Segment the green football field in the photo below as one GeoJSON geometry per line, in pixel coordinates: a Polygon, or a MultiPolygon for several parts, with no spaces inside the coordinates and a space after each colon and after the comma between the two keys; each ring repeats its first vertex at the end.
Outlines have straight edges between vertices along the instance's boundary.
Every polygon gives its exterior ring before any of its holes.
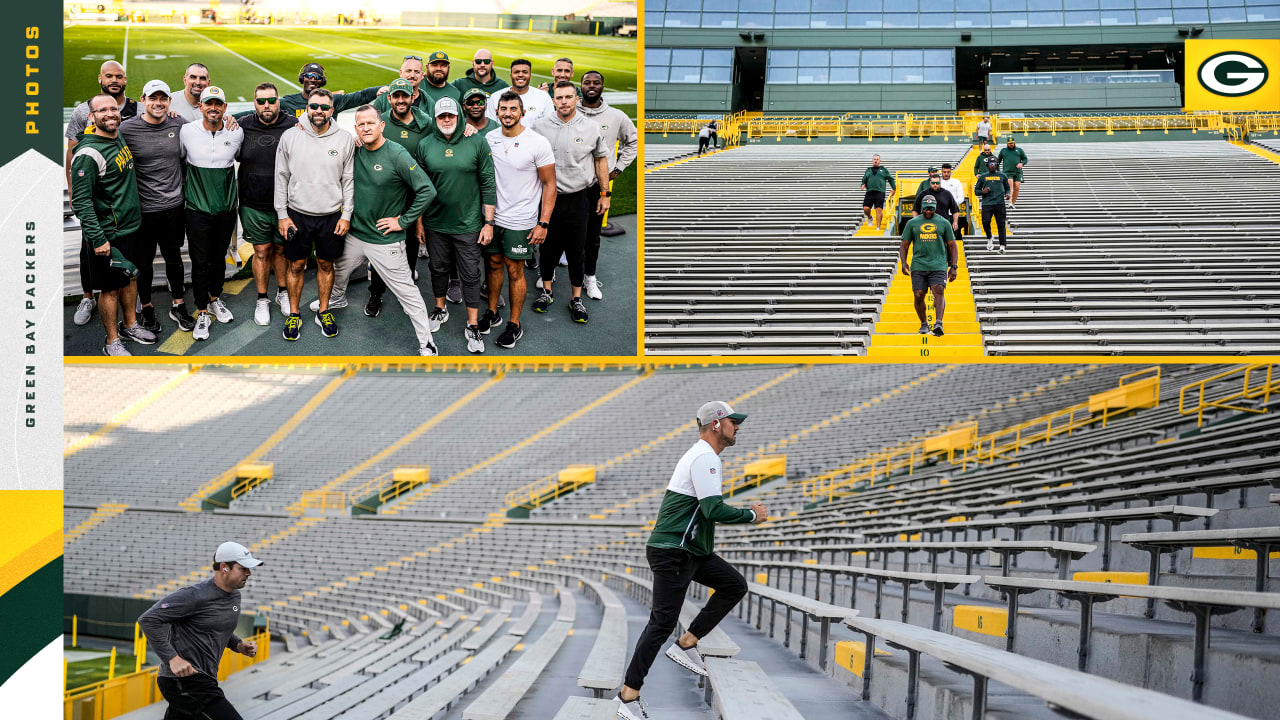
{"type": "Polygon", "coordinates": [[[318,28],[295,26],[194,26],[71,26],[64,29],[64,107],[70,107],[98,92],[96,76],[102,61],[126,57],[130,96],[135,96],[147,80],[161,78],[176,90],[182,86],[183,69],[193,61],[209,66],[212,83],[223,88],[233,101],[251,98],[254,86],[269,79],[287,93],[298,91],[297,75],[301,65],[314,60],[325,65],[329,89],[353,90],[384,84],[397,77],[400,62],[408,53],[422,57],[435,50],[443,50],[453,59],[450,80],[464,75],[476,48],[491,50],[499,76],[506,79],[511,59],[519,57],[532,61],[535,83],[548,80],[555,59],[568,56],[575,61],[575,81],[586,70],[597,69],[606,77],[606,91],[636,91],[637,49],[635,39],[493,30],[381,28],[318,28]]]}

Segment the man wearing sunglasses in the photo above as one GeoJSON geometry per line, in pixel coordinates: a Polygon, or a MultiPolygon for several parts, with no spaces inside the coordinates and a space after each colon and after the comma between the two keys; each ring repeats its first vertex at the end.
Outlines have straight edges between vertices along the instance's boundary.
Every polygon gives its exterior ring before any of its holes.
{"type": "Polygon", "coordinates": [[[748,415],[735,412],[727,402],[714,401],[703,404],[696,414],[699,439],[679,460],[664,494],[655,526],[646,545],[646,557],[652,573],[651,617],[636,644],[618,699],[618,720],[639,720],[650,717],[639,698],[642,686],[662,644],[670,637],[678,622],[689,584],[694,581],[715,590],[710,599],[681,636],[667,648],[665,655],[680,666],[705,678],[709,675],[696,643],[714,629],[745,595],[749,585],[734,567],[714,553],[715,524],[761,524],[768,519],[767,507],[757,502],[750,509],[734,507],[724,501],[724,474],[720,453],[736,444],[736,431],[748,415]]]}
{"type": "Polygon", "coordinates": [[[498,121],[491,119],[485,114],[489,96],[482,88],[471,88],[463,92],[461,104],[467,127],[474,128],[475,132],[483,136],[495,131],[500,130],[501,126],[498,121]]]}
{"type": "MultiPolygon", "coordinates": [[[[308,106],[311,93],[326,86],[328,81],[323,66],[318,63],[308,63],[299,71],[298,80],[303,89],[299,92],[284,96],[280,98],[282,112],[291,114],[300,119],[308,112],[308,106]]],[[[373,101],[381,94],[388,90],[388,86],[378,86],[356,91],[331,93],[332,117],[347,109],[352,109],[373,101]]],[[[247,116],[251,113],[247,112],[241,116],[247,116]]]]}
{"type": "Polygon", "coordinates": [[[942,186],[942,180],[939,174],[933,173],[918,191],[915,197],[913,208],[913,217],[918,217],[923,214],[922,203],[925,196],[932,196],[935,201],[935,212],[938,217],[952,226],[953,232],[958,230],[959,217],[958,219],[959,205],[950,192],[942,186]]]}
{"type": "Polygon", "coordinates": [[[459,89],[448,81],[448,77],[450,70],[450,60],[446,52],[436,51],[428,55],[425,81],[419,88],[424,97],[422,108],[433,111],[436,103],[442,98],[449,98],[456,102],[460,102],[461,96],[459,89]]]}
{"type": "Polygon", "coordinates": [[[486,98],[509,87],[509,83],[497,77],[494,71],[492,54],[486,49],[479,49],[474,53],[472,67],[464,77],[458,78],[453,83],[465,99],[467,91],[474,89],[478,89],[484,92],[486,98]]]}
{"type": "Polygon", "coordinates": [[[269,275],[275,271],[277,287],[275,300],[285,318],[291,314],[287,286],[287,265],[283,250],[284,238],[278,233],[274,199],[275,168],[277,147],[284,132],[298,124],[297,117],[281,111],[279,92],[274,83],[264,82],[255,87],[253,114],[245,118],[241,125],[244,132],[244,140],[237,158],[240,162],[238,180],[240,200],[239,218],[243,234],[254,250],[252,268],[258,296],[255,307],[254,322],[262,326],[269,325],[271,312],[268,291],[269,275]]]}
{"type": "Polygon", "coordinates": [[[235,319],[221,298],[225,276],[224,259],[235,230],[237,190],[234,165],[245,135],[241,128],[230,130],[225,127],[226,96],[220,88],[211,85],[202,91],[201,104],[204,113],[200,122],[187,123],[181,128],[180,136],[186,162],[184,188],[188,250],[192,263],[192,284],[196,311],[192,338],[199,341],[208,340],[213,319],[226,325],[235,319]]]}
{"type": "Polygon", "coordinates": [[[313,251],[317,260],[318,312],[314,319],[325,337],[335,337],[339,332],[329,304],[334,280],[334,263],[342,254],[353,211],[354,194],[353,167],[355,143],[352,134],[340,128],[332,121],[335,110],[334,95],[321,87],[309,96],[307,118],[281,135],[277,150],[274,200],[279,232],[284,239],[284,252],[289,264],[287,281],[291,313],[286,321],[283,337],[290,342],[299,339],[302,323],[300,305],[306,264],[313,251]]]}

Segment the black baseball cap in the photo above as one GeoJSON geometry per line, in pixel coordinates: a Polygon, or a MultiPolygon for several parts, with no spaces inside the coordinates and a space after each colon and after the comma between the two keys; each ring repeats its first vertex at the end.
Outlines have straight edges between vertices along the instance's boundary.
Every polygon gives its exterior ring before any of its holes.
{"type": "Polygon", "coordinates": [[[318,63],[308,63],[302,67],[299,73],[300,76],[310,73],[316,73],[324,77],[326,76],[325,71],[322,65],[318,63]]]}

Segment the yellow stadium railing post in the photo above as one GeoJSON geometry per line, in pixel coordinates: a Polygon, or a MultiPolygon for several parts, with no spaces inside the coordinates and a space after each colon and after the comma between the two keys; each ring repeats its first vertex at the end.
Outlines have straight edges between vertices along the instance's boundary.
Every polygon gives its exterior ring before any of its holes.
{"type": "Polygon", "coordinates": [[[78,647],[78,616],[73,614],[72,635],[72,647],[74,648],[78,647]]]}
{"type": "Polygon", "coordinates": [[[113,680],[115,676],[115,672],[116,656],[117,652],[115,646],[113,645],[110,653],[108,673],[108,680],[113,680]]]}

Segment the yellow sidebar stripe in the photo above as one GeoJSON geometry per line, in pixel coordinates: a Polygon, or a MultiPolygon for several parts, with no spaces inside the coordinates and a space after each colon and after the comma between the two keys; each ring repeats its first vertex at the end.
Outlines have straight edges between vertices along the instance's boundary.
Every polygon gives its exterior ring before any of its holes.
{"type": "MultiPolygon", "coordinates": [[[[943,337],[917,334],[920,322],[915,309],[911,278],[897,270],[887,292],[867,350],[868,357],[928,360],[932,359],[947,360],[964,357],[980,357],[986,355],[983,338],[976,314],[976,306],[968,275],[964,240],[956,243],[959,262],[956,281],[947,283],[945,294],[945,306],[943,322],[945,333],[943,337]]],[[[931,291],[926,296],[926,316],[931,326],[937,318],[931,291]]]]}
{"type": "Polygon", "coordinates": [[[10,620],[4,649],[0,651],[0,685],[5,682],[49,644],[55,641],[62,631],[62,574],[63,492],[50,490],[22,491],[4,491],[4,502],[0,507],[0,615],[10,620]]]}

